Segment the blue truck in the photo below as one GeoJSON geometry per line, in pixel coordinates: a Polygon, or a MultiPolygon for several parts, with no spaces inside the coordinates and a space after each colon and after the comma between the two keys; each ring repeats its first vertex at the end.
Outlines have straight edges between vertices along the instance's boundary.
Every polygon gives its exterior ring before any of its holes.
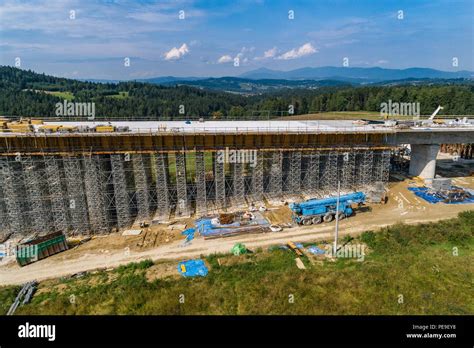
{"type": "MultiPolygon", "coordinates": [[[[322,222],[330,222],[335,218],[337,201],[337,197],[329,197],[331,198],[317,199],[312,199],[298,203],[292,203],[288,206],[293,211],[292,218],[294,222],[300,225],[305,225],[318,224],[322,222]]],[[[356,204],[360,205],[365,203],[366,197],[363,192],[356,192],[351,194],[341,195],[339,199],[339,219],[342,219],[353,214],[352,204],[356,204]]]]}

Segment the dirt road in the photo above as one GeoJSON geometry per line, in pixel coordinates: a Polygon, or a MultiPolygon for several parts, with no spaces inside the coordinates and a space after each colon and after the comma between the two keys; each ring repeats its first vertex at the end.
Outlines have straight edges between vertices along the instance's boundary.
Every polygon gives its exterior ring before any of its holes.
{"type": "MultiPolygon", "coordinates": [[[[334,222],[317,226],[299,227],[286,229],[281,232],[275,232],[209,240],[205,240],[201,237],[196,237],[188,246],[183,246],[183,240],[174,241],[152,249],[140,251],[121,243],[114,248],[113,243],[108,243],[107,239],[128,238],[118,235],[100,238],[104,249],[91,249],[87,247],[87,243],[76,248],[21,268],[15,262],[3,263],[0,267],[0,285],[19,284],[35,279],[40,280],[51,278],[56,278],[94,269],[109,268],[146,259],[159,260],[179,260],[198,257],[215,253],[228,253],[233,245],[238,242],[244,243],[249,249],[253,249],[286,243],[290,240],[294,242],[307,242],[321,240],[333,241],[334,236],[334,222]]],[[[411,224],[438,220],[455,217],[459,212],[474,209],[474,204],[460,204],[448,205],[439,203],[432,205],[417,197],[407,189],[408,181],[391,184],[389,202],[385,205],[373,205],[371,211],[360,212],[355,216],[340,221],[340,237],[348,234],[355,235],[368,230],[374,230],[400,222],[411,224]]],[[[463,177],[464,187],[474,187],[474,177],[463,177]]]]}

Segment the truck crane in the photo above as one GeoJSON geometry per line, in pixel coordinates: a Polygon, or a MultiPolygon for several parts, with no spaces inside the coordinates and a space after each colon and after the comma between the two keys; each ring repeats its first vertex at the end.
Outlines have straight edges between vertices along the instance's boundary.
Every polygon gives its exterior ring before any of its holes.
{"type": "MultiPolygon", "coordinates": [[[[337,197],[329,197],[331,198],[317,199],[312,199],[298,203],[292,203],[288,206],[293,211],[292,218],[294,222],[300,225],[305,225],[318,224],[322,222],[331,222],[334,218],[336,213],[337,197]]],[[[356,192],[340,196],[339,201],[339,219],[342,219],[353,214],[352,204],[356,204],[360,205],[365,202],[366,198],[365,194],[362,192],[356,192]]]]}

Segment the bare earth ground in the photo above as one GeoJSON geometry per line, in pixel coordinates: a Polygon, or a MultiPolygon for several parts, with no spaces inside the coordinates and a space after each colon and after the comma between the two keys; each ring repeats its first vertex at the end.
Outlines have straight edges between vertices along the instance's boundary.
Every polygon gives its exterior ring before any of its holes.
{"type": "MultiPolygon", "coordinates": [[[[334,222],[315,226],[288,228],[283,231],[207,240],[198,235],[189,245],[183,245],[184,237],[177,231],[171,231],[164,227],[154,228],[145,235],[126,237],[116,234],[95,238],[75,248],[21,268],[12,260],[0,264],[0,285],[21,284],[35,279],[42,280],[60,277],[97,269],[106,269],[129,263],[148,259],[155,260],[183,260],[216,253],[228,253],[234,244],[240,242],[245,244],[248,249],[253,249],[286,243],[290,240],[294,242],[331,241],[334,236],[334,222]]],[[[368,230],[374,230],[400,222],[414,224],[456,217],[459,212],[474,209],[474,204],[431,204],[417,197],[406,188],[416,183],[412,180],[389,183],[389,197],[387,205],[370,205],[371,210],[360,211],[354,216],[340,221],[340,237],[350,234],[356,235],[368,230]]],[[[151,268],[147,276],[151,279],[166,276],[173,276],[176,272],[176,263],[163,264],[159,263],[151,268]]],[[[288,222],[290,214],[287,207],[281,207],[276,210],[267,211],[266,215],[272,223],[288,222]]],[[[474,189],[474,177],[454,178],[453,184],[474,189]]]]}

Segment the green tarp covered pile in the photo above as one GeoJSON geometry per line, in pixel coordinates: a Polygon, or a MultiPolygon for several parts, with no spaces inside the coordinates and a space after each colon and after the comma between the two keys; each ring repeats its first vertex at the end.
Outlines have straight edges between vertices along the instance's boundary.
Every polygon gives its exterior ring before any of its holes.
{"type": "Polygon", "coordinates": [[[247,249],[244,244],[240,243],[237,243],[232,247],[231,252],[235,255],[240,255],[245,254],[247,253],[247,249]]]}

